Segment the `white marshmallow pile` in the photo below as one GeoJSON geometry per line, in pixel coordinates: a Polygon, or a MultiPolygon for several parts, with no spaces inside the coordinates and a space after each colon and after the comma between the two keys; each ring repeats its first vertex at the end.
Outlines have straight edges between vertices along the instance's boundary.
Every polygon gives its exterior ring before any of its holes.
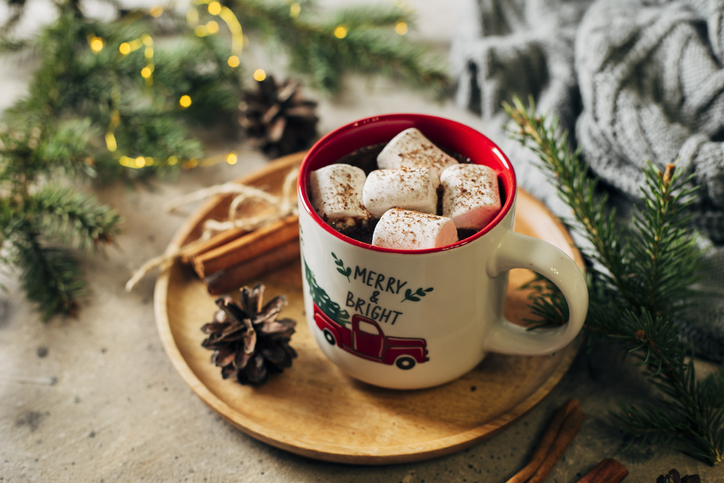
{"type": "Polygon", "coordinates": [[[375,228],[372,245],[381,247],[412,250],[425,249],[444,246],[458,241],[457,231],[454,223],[450,218],[408,210],[393,208],[383,214],[375,228]]]}
{"type": "Polygon", "coordinates": [[[360,222],[364,222],[370,217],[369,213],[364,207],[362,201],[362,193],[366,178],[364,171],[357,167],[345,164],[332,164],[310,173],[310,188],[313,206],[319,215],[327,222],[335,228],[339,230],[352,226],[360,222]]]}
{"type": "Polygon", "coordinates": [[[461,164],[441,150],[413,127],[396,135],[379,154],[377,160],[379,170],[372,171],[367,178],[361,169],[347,164],[333,164],[310,173],[310,188],[313,205],[322,218],[338,230],[366,224],[371,216],[379,219],[373,234],[372,245],[403,250],[415,250],[441,247],[458,241],[457,229],[481,229],[493,220],[501,208],[496,172],[489,167],[473,164],[461,164]],[[442,192],[442,216],[437,216],[438,194],[442,192]]]}

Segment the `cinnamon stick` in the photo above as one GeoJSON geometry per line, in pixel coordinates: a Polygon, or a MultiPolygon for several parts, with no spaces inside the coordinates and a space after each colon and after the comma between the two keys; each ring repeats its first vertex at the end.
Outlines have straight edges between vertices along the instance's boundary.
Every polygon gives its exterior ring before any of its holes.
{"type": "Polygon", "coordinates": [[[572,410],[565,418],[543,462],[533,475],[526,483],[542,483],[551,471],[566,449],[573,440],[579,431],[585,418],[578,404],[572,410]]]}
{"type": "Polygon", "coordinates": [[[182,249],[181,258],[181,262],[185,264],[189,264],[193,266],[195,258],[216,248],[220,247],[249,233],[248,231],[235,228],[232,228],[218,233],[202,243],[198,244],[194,244],[186,250],[182,249]]]}
{"type": "Polygon", "coordinates": [[[218,271],[210,276],[205,278],[209,294],[214,295],[219,295],[239,287],[249,280],[292,261],[299,259],[300,250],[298,238],[294,238],[279,246],[258,256],[235,265],[218,271]]]}
{"type": "Polygon", "coordinates": [[[208,278],[217,272],[252,261],[268,252],[273,252],[293,240],[297,240],[299,235],[298,218],[295,214],[260,228],[250,233],[245,234],[229,242],[193,257],[194,268],[200,278],[208,278]]]}
{"type": "Polygon", "coordinates": [[[546,429],[538,445],[535,449],[529,463],[520,471],[507,481],[507,483],[525,483],[538,469],[543,464],[550,449],[558,435],[566,418],[577,408],[580,413],[580,407],[578,399],[569,399],[559,408],[551,422],[546,429]]]}
{"type": "Polygon", "coordinates": [[[577,483],[620,483],[629,473],[627,468],[622,464],[614,459],[606,458],[599,463],[578,481],[577,483]]]}

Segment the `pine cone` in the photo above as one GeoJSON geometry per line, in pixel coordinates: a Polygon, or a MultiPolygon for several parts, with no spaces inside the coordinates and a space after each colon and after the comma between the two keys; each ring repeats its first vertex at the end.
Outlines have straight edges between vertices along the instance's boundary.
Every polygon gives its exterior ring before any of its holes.
{"type": "Polygon", "coordinates": [[[675,469],[671,469],[666,475],[661,475],[657,478],[656,483],[700,483],[700,478],[698,474],[683,476],[685,477],[681,477],[679,472],[675,469]]]}
{"type": "Polygon", "coordinates": [[[289,344],[291,336],[295,331],[296,321],[289,319],[276,320],[280,312],[286,304],[286,296],[277,296],[262,308],[264,285],[259,283],[250,291],[247,286],[241,289],[239,307],[230,296],[220,298],[215,302],[221,309],[214,315],[214,322],[204,325],[201,330],[210,336],[201,343],[203,347],[214,351],[210,361],[222,369],[222,377],[225,379],[235,375],[239,383],[260,386],[265,384],[270,373],[279,373],[292,365],[292,359],[298,355],[289,344]]]}
{"type": "Polygon", "coordinates": [[[257,91],[245,91],[245,101],[240,104],[239,123],[249,137],[271,158],[299,151],[309,147],[316,138],[318,118],[315,113],[316,102],[303,99],[301,93],[301,86],[297,81],[287,80],[278,86],[273,76],[269,76],[259,82],[257,91]]]}

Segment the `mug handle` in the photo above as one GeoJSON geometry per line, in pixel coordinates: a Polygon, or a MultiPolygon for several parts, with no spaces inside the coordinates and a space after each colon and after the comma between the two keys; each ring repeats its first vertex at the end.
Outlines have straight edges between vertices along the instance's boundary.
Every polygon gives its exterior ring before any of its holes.
{"type": "Polygon", "coordinates": [[[499,353],[521,355],[546,355],[565,347],[574,339],[581,329],[585,321],[588,305],[588,293],[586,281],[582,271],[563,251],[548,243],[510,230],[502,239],[495,252],[487,263],[486,272],[491,277],[496,277],[506,271],[516,268],[531,269],[547,278],[559,288],[565,297],[569,310],[569,320],[567,324],[555,329],[529,331],[525,328],[511,323],[502,316],[498,322],[493,324],[486,346],[486,350],[499,353]]]}

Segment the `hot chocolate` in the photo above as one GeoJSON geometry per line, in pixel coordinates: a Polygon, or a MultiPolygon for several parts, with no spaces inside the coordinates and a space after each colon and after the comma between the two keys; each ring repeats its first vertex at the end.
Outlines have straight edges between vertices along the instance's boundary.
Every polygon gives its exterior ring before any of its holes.
{"type": "Polygon", "coordinates": [[[341,233],[360,242],[393,249],[416,250],[445,246],[472,236],[490,223],[500,210],[505,198],[498,185],[496,172],[487,166],[475,164],[468,158],[441,148],[430,141],[418,129],[410,128],[400,132],[389,142],[364,147],[341,157],[335,163],[312,172],[309,180],[313,206],[325,222],[341,233]],[[394,209],[407,215],[389,218],[383,223],[379,222],[394,209]]]}
{"type": "MultiPolygon", "coordinates": [[[[373,171],[379,169],[377,163],[377,157],[387,144],[385,143],[378,144],[364,147],[346,155],[339,159],[337,163],[348,164],[361,168],[367,176],[373,171]]],[[[350,238],[371,245],[374,231],[379,219],[372,217],[363,225],[352,226],[339,231],[350,238]]],[[[465,164],[473,163],[471,159],[449,150],[441,146],[442,150],[455,159],[458,163],[465,164]]],[[[479,230],[471,229],[457,229],[458,240],[462,240],[476,233],[479,230]]],[[[438,187],[438,192],[437,215],[442,214],[442,201],[443,197],[441,192],[442,188],[438,187]]],[[[501,199],[505,199],[501,184],[501,199]]]]}

